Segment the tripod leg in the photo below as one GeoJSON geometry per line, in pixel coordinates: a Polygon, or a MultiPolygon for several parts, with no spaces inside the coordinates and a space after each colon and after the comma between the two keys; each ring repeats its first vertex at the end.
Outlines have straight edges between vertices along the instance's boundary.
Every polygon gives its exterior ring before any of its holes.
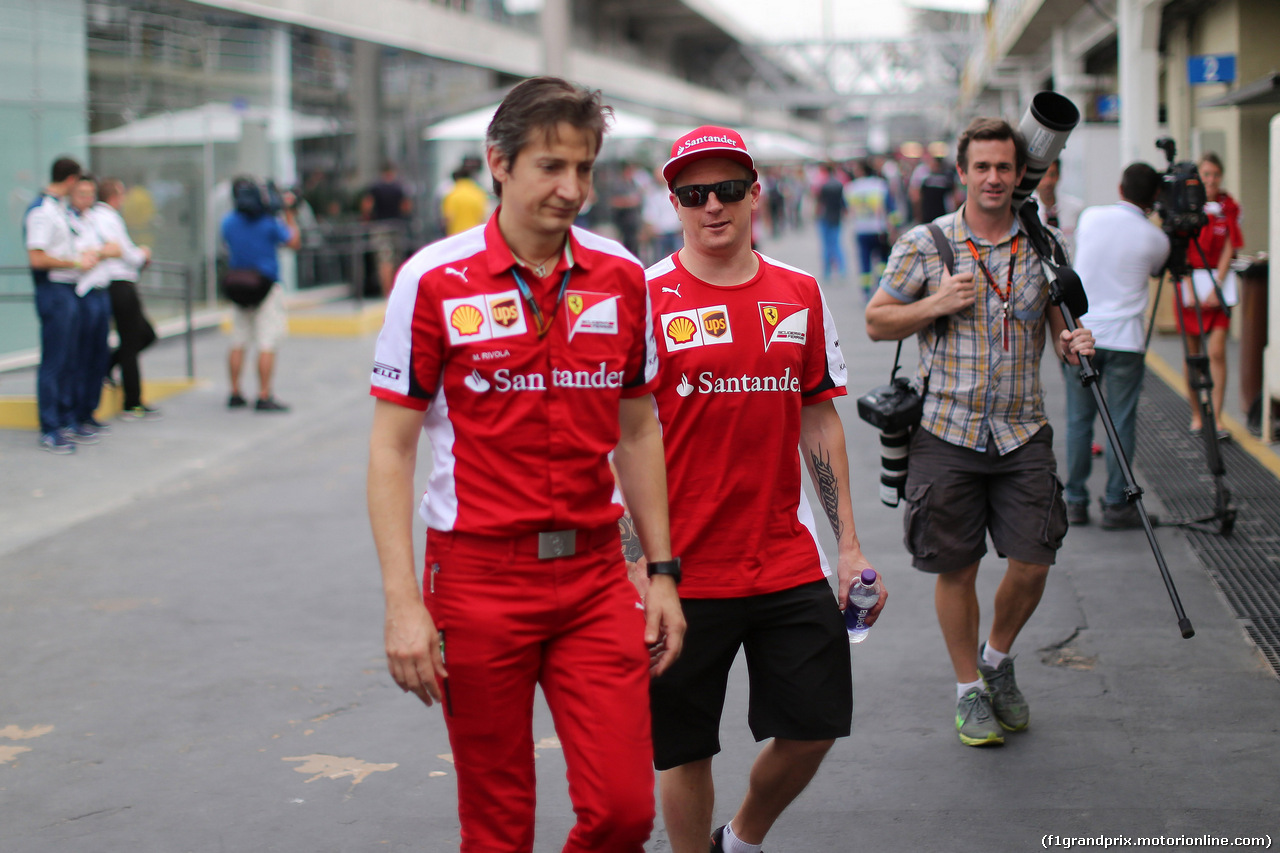
{"type": "MultiPolygon", "coordinates": [[[[1121,445],[1115,425],[1097,380],[1099,375],[1087,357],[1080,356],[1080,379],[1091,390],[1109,442],[1123,473],[1127,499],[1136,506],[1145,533],[1174,610],[1182,637],[1191,638],[1195,633],[1182,605],[1167,564],[1155,535],[1152,523],[1142,500],[1143,490],[1137,483],[1128,459],[1121,445]]],[[[1051,299],[1058,308],[1067,329],[1073,331],[1077,328],[1075,319],[1054,287],[1055,282],[1051,278],[1051,299]]]]}
{"type": "Polygon", "coordinates": [[[1213,382],[1210,374],[1209,357],[1203,354],[1186,356],[1186,363],[1193,407],[1199,412],[1201,424],[1201,434],[1204,440],[1208,465],[1211,474],[1217,476],[1224,473],[1215,430],[1212,425],[1216,423],[1212,397],[1213,382]]]}

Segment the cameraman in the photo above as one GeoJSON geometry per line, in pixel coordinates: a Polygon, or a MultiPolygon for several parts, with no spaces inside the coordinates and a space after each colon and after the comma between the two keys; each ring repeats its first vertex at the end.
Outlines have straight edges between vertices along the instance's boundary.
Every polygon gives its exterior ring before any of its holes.
{"type": "Polygon", "coordinates": [[[955,728],[965,745],[1003,744],[1002,730],[1025,730],[1030,712],[1014,680],[1012,644],[1037,606],[1067,526],[1039,375],[1047,327],[1053,330],[1056,353],[1072,363],[1093,352],[1093,335],[1084,327],[1068,333],[1061,313],[1049,303],[1049,283],[1013,209],[1013,191],[1025,174],[1028,156],[1025,139],[1001,119],[977,118],[960,135],[956,170],[968,194],[960,210],[936,219],[958,261],[955,274],[947,274],[926,226],[914,227],[894,246],[882,284],[866,307],[867,332],[873,340],[898,340],[917,333],[924,371],[932,369],[921,425],[911,438],[906,486],[905,543],[918,569],[937,575],[934,605],[957,678],[955,728]],[[991,630],[979,656],[979,608],[975,584],[988,530],[998,552],[1008,557],[1008,567],[996,595],[991,630]]]}
{"type": "Polygon", "coordinates": [[[251,177],[237,177],[232,184],[233,209],[222,221],[221,232],[229,253],[228,265],[231,270],[253,270],[270,283],[269,289],[259,303],[251,307],[233,305],[232,347],[229,352],[230,393],[227,404],[229,409],[244,409],[248,402],[241,392],[240,381],[246,347],[253,345],[258,351],[259,394],[253,409],[260,412],[288,412],[288,406],[276,400],[272,392],[276,348],[287,329],[287,315],[283,290],[278,283],[279,275],[277,247],[283,245],[296,251],[302,243],[296,220],[294,196],[287,192],[281,197],[259,186],[251,177]],[[283,220],[275,215],[277,211],[282,211],[283,220]]]}
{"type": "MultiPolygon", "coordinates": [[[[1200,355],[1200,335],[1207,335],[1210,373],[1213,385],[1211,396],[1215,419],[1222,416],[1227,378],[1226,341],[1230,320],[1219,299],[1219,290],[1228,306],[1235,305],[1237,290],[1234,273],[1229,267],[1238,250],[1243,247],[1243,236],[1239,225],[1240,207],[1233,197],[1222,189],[1223,164],[1214,152],[1204,152],[1196,163],[1205,190],[1207,223],[1187,251],[1187,261],[1191,271],[1190,286],[1184,282],[1180,294],[1181,307],[1179,321],[1191,355],[1200,355]],[[1195,296],[1199,301],[1203,327],[1197,314],[1195,296]]],[[[1192,402],[1190,430],[1197,434],[1202,427],[1199,407],[1192,402]]],[[[1214,427],[1220,440],[1230,436],[1218,423],[1214,427]]],[[[1194,392],[1188,391],[1194,401],[1194,392]]]]}
{"type": "MultiPolygon", "coordinates": [[[[1124,455],[1133,463],[1136,443],[1136,412],[1144,375],[1145,319],[1149,294],[1149,277],[1159,275],[1170,253],[1170,239],[1146,218],[1161,188],[1161,175],[1149,164],[1138,162],[1125,168],[1119,188],[1121,199],[1117,204],[1087,208],[1080,216],[1076,239],[1078,250],[1075,267],[1084,284],[1089,302],[1088,314],[1081,318],[1094,332],[1098,348],[1092,362],[1105,386],[1105,396],[1124,455]]],[[[1093,424],[1098,412],[1092,393],[1079,379],[1078,370],[1064,364],[1068,416],[1067,431],[1067,481],[1065,491],[1069,524],[1089,524],[1087,480],[1091,471],[1093,424]]],[[[1126,501],[1124,473],[1109,444],[1106,459],[1108,473],[1100,526],[1106,529],[1141,528],[1141,520],[1136,506],[1126,501]]]]}

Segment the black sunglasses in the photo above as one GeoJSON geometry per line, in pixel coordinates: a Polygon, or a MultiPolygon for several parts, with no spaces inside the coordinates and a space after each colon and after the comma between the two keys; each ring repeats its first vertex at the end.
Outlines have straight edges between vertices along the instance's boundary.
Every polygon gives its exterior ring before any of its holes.
{"type": "Polygon", "coordinates": [[[681,206],[688,207],[699,207],[707,203],[711,193],[715,193],[720,202],[726,204],[738,202],[745,198],[750,182],[743,180],[728,180],[713,184],[689,185],[674,188],[674,192],[681,206]]]}

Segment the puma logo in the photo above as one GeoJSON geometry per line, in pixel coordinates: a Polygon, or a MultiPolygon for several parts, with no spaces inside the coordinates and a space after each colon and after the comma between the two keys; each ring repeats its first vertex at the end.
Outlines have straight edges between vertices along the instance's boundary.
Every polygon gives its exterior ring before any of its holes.
{"type": "Polygon", "coordinates": [[[677,283],[674,289],[669,287],[664,286],[661,288],[661,292],[666,293],[671,293],[675,295],[679,298],[683,298],[682,297],[679,290],[681,283],[677,283]]]}
{"type": "Polygon", "coordinates": [[[446,275],[453,275],[461,278],[464,283],[468,281],[466,273],[469,267],[464,267],[460,271],[452,267],[446,266],[444,271],[446,275]]]}

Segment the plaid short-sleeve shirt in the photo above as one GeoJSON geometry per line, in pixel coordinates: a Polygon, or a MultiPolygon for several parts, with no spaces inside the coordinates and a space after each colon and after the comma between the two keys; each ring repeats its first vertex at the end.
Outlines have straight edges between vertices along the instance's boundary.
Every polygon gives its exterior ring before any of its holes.
{"type": "MultiPolygon", "coordinates": [[[[918,332],[921,361],[918,378],[930,375],[921,426],[951,444],[982,451],[991,438],[1002,455],[1024,445],[1046,422],[1039,364],[1045,348],[1049,287],[1039,261],[1025,236],[1019,238],[1013,278],[1008,352],[1003,347],[1002,300],[978,267],[967,244],[970,239],[999,287],[1006,285],[1014,236],[1022,231],[1018,222],[995,244],[974,234],[963,220],[963,209],[935,220],[953,244],[956,272],[973,272],[977,296],[973,306],[948,318],[940,340],[934,324],[918,332]]],[[[937,290],[945,269],[926,225],[912,228],[894,245],[880,288],[900,302],[915,302],[937,290]]],[[[1049,229],[1061,244],[1061,235],[1054,229],[1049,229]]]]}

